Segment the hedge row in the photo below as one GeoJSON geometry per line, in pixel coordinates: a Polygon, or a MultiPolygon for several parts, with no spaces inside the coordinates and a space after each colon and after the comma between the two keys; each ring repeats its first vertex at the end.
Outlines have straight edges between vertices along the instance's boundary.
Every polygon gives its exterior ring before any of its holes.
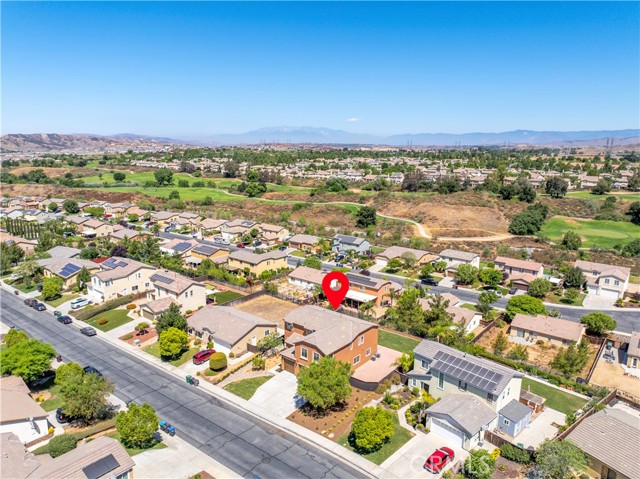
{"type": "Polygon", "coordinates": [[[132,302],[132,295],[127,295],[125,296],[108,301],[98,306],[86,308],[76,313],[72,313],[77,319],[82,321],[86,321],[98,315],[114,309],[118,307],[132,302]]]}

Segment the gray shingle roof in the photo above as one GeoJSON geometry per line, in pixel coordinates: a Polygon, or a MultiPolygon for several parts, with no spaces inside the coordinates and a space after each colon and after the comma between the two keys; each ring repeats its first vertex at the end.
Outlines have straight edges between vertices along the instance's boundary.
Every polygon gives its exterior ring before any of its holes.
{"type": "Polygon", "coordinates": [[[476,253],[450,249],[447,249],[440,252],[440,257],[447,257],[460,260],[467,261],[472,261],[475,257],[480,256],[476,253]]]}
{"type": "Polygon", "coordinates": [[[503,416],[513,422],[517,423],[528,416],[531,412],[531,409],[518,401],[513,399],[499,411],[499,414],[503,416]]]}
{"type": "Polygon", "coordinates": [[[463,359],[474,364],[492,371],[499,374],[500,378],[496,385],[495,389],[492,393],[499,396],[505,388],[514,377],[523,377],[522,373],[498,364],[488,360],[471,355],[445,345],[429,340],[422,340],[414,350],[414,354],[433,361],[438,352],[444,352],[454,357],[463,359]]]}
{"type": "Polygon", "coordinates": [[[486,426],[495,419],[496,413],[488,406],[472,395],[468,394],[455,394],[446,396],[432,406],[427,411],[428,415],[441,416],[447,416],[460,426],[470,436],[475,435],[484,426],[486,426]]]}
{"type": "Polygon", "coordinates": [[[598,460],[613,469],[630,478],[636,478],[640,477],[640,424],[639,418],[621,410],[610,408],[606,408],[585,419],[565,438],[577,446],[590,456],[598,460]]]}
{"type": "Polygon", "coordinates": [[[215,339],[234,345],[245,336],[258,326],[273,327],[275,333],[276,324],[248,313],[230,307],[220,306],[208,306],[198,311],[187,319],[188,325],[193,328],[200,331],[208,331],[215,339]]]}

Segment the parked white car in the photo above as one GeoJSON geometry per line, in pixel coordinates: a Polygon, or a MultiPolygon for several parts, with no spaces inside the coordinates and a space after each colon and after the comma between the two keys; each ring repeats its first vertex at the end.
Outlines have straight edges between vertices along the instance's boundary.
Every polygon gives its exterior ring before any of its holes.
{"type": "Polygon", "coordinates": [[[72,300],[70,304],[72,309],[78,309],[86,306],[90,304],[91,302],[92,301],[85,297],[80,297],[73,300],[72,300]]]}

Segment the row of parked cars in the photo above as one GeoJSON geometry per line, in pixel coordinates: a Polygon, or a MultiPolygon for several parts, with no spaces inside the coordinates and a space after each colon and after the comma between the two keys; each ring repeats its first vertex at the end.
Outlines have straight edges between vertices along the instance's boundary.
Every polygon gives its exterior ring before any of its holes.
{"type": "MultiPolygon", "coordinates": [[[[42,303],[33,298],[28,298],[24,300],[24,304],[28,306],[33,308],[38,311],[46,311],[46,306],[42,303]]],[[[62,314],[60,311],[54,311],[53,314],[57,321],[63,324],[67,325],[73,323],[73,319],[71,316],[62,314]]],[[[95,336],[97,333],[93,327],[88,326],[80,329],[81,333],[87,336],[95,336]]],[[[90,303],[86,298],[77,298],[85,301],[84,306],[90,303]]],[[[73,303],[72,306],[73,309],[73,303]]]]}

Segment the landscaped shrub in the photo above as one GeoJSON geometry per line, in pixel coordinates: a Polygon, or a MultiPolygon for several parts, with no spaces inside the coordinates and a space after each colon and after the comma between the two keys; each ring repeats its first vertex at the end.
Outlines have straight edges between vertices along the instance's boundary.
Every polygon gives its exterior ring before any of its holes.
{"type": "Polygon", "coordinates": [[[128,340],[133,338],[133,334],[128,334],[122,337],[124,338],[121,339],[128,340]]]}
{"type": "Polygon", "coordinates": [[[107,324],[109,320],[106,318],[101,318],[98,320],[98,324],[101,325],[107,324]]]}
{"type": "Polygon", "coordinates": [[[500,449],[500,454],[506,459],[522,464],[529,464],[531,461],[530,454],[526,451],[509,443],[505,443],[500,449]]]}
{"type": "Polygon", "coordinates": [[[126,307],[127,310],[131,310],[136,309],[137,306],[136,305],[132,303],[133,304],[128,304],[126,307]]]}
{"type": "Polygon", "coordinates": [[[259,370],[264,370],[266,365],[266,362],[264,358],[257,357],[252,360],[252,369],[259,370]]]}
{"type": "Polygon", "coordinates": [[[213,341],[208,341],[207,344],[207,349],[213,349],[214,345],[213,341]]]}
{"type": "Polygon", "coordinates": [[[224,369],[227,365],[227,359],[226,355],[222,352],[216,352],[211,356],[209,364],[210,369],[217,371],[224,369]]]}
{"type": "Polygon", "coordinates": [[[232,352],[229,353],[229,358],[233,358],[231,359],[235,358],[235,354],[232,352]]]}
{"type": "Polygon", "coordinates": [[[108,301],[103,304],[88,309],[86,308],[78,312],[71,312],[70,314],[74,315],[77,319],[82,321],[86,321],[98,315],[114,309],[125,304],[130,303],[132,299],[132,295],[128,295],[108,301]]]}
{"type": "Polygon", "coordinates": [[[387,379],[385,380],[379,384],[375,391],[378,394],[382,394],[390,388],[392,384],[391,385],[391,380],[387,379]]]}
{"type": "Polygon", "coordinates": [[[76,448],[77,444],[77,439],[73,435],[63,434],[62,435],[53,437],[50,441],[48,445],[48,451],[51,457],[55,458],[71,450],[76,448]]]}

